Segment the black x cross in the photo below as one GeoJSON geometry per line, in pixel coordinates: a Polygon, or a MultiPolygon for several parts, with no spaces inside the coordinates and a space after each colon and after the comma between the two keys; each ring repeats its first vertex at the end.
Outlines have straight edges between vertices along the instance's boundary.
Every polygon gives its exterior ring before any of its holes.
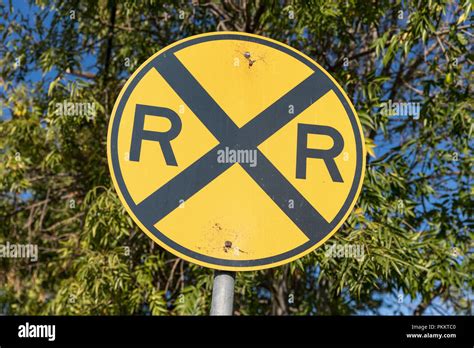
{"type": "Polygon", "coordinates": [[[154,192],[136,206],[136,214],[145,225],[155,224],[179,206],[180,201],[188,199],[233,165],[233,163],[217,163],[216,158],[218,151],[226,148],[256,150],[258,158],[258,165],[254,167],[244,163],[239,163],[242,167],[280,208],[301,230],[312,241],[321,240],[330,230],[330,225],[321,215],[256,147],[276,132],[324,95],[332,88],[332,83],[322,71],[316,70],[307,78],[242,127],[238,127],[213,99],[179,60],[172,54],[158,56],[153,63],[154,67],[220,143],[187,168],[154,192]],[[293,113],[289,113],[289,105],[293,105],[293,113]],[[294,207],[288,206],[291,199],[294,203],[294,207]]]}

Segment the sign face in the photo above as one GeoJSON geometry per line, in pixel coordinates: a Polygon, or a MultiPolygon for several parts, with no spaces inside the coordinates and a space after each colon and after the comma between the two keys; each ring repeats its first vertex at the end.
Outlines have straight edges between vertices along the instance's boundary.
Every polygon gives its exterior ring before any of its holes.
{"type": "Polygon", "coordinates": [[[233,271],[254,270],[278,266],[301,257],[323,244],[343,223],[352,209],[361,189],[365,165],[364,141],[360,124],[354,108],[343,90],[325,70],[305,55],[286,45],[270,39],[245,33],[221,32],[194,36],[170,45],[149,58],[128,80],[117,99],[110,122],[108,137],[108,160],[115,188],[128,212],[144,232],[161,246],[179,257],[206,267],[233,271]]]}

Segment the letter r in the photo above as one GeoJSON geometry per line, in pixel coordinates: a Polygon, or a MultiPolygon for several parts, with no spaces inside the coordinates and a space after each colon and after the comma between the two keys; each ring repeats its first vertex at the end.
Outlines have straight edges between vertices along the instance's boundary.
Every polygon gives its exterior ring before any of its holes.
{"type": "Polygon", "coordinates": [[[340,133],[335,129],[329,126],[325,126],[306,124],[298,124],[297,145],[296,178],[301,179],[306,179],[307,158],[316,158],[323,159],[333,182],[344,182],[334,160],[342,151],[344,147],[344,141],[340,133]],[[307,138],[308,134],[316,134],[325,135],[331,137],[333,141],[333,145],[331,149],[324,150],[318,149],[311,149],[307,147],[307,138]]]}
{"type": "Polygon", "coordinates": [[[171,140],[177,137],[181,130],[182,126],[181,120],[176,112],[168,108],[137,104],[136,106],[130,151],[130,161],[139,161],[142,141],[145,140],[159,142],[167,165],[172,166],[177,166],[177,162],[170,144],[171,140]],[[171,123],[171,128],[165,132],[161,132],[144,130],[144,121],[146,115],[156,117],[163,117],[168,119],[171,123]]]}

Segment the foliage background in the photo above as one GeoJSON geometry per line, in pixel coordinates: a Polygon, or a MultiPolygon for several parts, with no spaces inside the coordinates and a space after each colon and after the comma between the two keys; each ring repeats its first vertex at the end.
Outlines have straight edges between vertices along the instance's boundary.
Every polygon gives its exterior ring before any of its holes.
{"type": "Polygon", "coordinates": [[[36,261],[0,258],[0,314],[208,314],[213,271],[181,261],[156,245],[137,228],[126,213],[112,187],[106,159],[106,139],[108,120],[116,97],[128,77],[147,58],[170,43],[193,34],[219,30],[247,31],[282,41],[311,56],[333,75],[353,100],[362,122],[367,142],[367,170],[363,191],[354,212],[328,244],[362,244],[366,253],[364,260],[326,257],[324,247],[291,264],[270,270],[238,273],[236,284],[235,315],[295,314],[472,314],[472,116],[472,44],[471,1],[420,1],[224,1],[173,3],[158,1],[61,1],[39,0],[35,2],[11,1],[0,4],[0,97],[3,113],[0,129],[0,243],[38,243],[41,257],[36,261]],[[65,101],[96,102],[98,113],[94,119],[56,115],[54,106],[65,101]],[[379,111],[386,100],[421,103],[420,119],[388,117],[379,111]]]}

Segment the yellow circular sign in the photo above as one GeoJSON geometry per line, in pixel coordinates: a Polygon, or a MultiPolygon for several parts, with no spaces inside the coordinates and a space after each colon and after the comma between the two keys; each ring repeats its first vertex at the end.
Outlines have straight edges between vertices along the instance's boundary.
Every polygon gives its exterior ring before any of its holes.
{"type": "Polygon", "coordinates": [[[109,127],[107,147],[109,165],[115,187],[124,206],[143,231],[158,244],[179,257],[206,267],[235,271],[263,269],[280,265],[302,257],[322,244],[342,225],[352,209],[361,190],[365,165],[364,139],[357,115],[348,97],[334,79],[321,67],[307,56],[288,46],[271,39],[244,33],[220,32],[194,36],[168,46],[151,57],[132,75],[123,88],[115,104],[109,127]]]}

